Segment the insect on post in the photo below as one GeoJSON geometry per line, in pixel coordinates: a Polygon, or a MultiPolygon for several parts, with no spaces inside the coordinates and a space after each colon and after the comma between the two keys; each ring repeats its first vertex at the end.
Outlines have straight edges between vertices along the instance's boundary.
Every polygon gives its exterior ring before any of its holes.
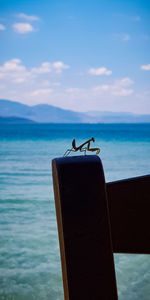
{"type": "Polygon", "coordinates": [[[90,148],[90,143],[92,142],[90,141],[95,142],[95,140],[92,136],[92,138],[88,140],[79,146],[77,148],[75,139],[73,139],[72,143],[72,147],[71,149],[67,149],[65,153],[64,152],[64,156],[68,156],[70,153],[71,152],[78,152],[76,151],[84,152],[85,155],[87,150],[88,151],[95,152],[96,150],[96,154],[99,154],[100,152],[100,148],[90,148]]]}

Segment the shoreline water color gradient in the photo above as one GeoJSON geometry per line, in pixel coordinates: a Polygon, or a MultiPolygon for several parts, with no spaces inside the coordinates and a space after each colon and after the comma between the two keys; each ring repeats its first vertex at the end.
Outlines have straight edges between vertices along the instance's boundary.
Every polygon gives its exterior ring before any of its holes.
{"type": "MultiPolygon", "coordinates": [[[[150,124],[28,124],[22,125],[0,125],[0,237],[0,299],[22,300],[26,299],[47,300],[45,299],[58,300],[63,300],[63,292],[58,238],[55,211],[53,192],[51,170],[51,159],[63,155],[67,148],[71,148],[72,139],[76,138],[77,145],[92,137],[96,137],[94,146],[101,148],[100,156],[103,163],[106,181],[110,181],[149,174],[150,172],[150,124]]],[[[119,298],[119,300],[141,300],[149,300],[150,290],[150,256],[142,255],[115,255],[115,261],[119,298]]]]}

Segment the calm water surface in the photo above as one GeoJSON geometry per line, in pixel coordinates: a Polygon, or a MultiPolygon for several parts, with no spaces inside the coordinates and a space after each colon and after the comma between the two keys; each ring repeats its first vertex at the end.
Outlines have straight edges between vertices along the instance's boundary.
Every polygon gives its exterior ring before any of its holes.
{"type": "MultiPolygon", "coordinates": [[[[51,159],[55,157],[62,156],[66,149],[70,147],[73,138],[77,138],[77,145],[94,136],[96,140],[95,146],[101,147],[100,156],[102,160],[105,173],[106,181],[109,181],[148,174],[150,173],[150,124],[76,124],[32,124],[30,125],[0,125],[0,299],[11,299],[15,300],[30,299],[44,300],[48,299],[53,300],[63,300],[63,293],[59,249],[55,211],[52,183],[51,170],[51,159]]],[[[140,255],[115,255],[115,262],[119,295],[119,300],[141,300],[150,300],[150,256],[140,255]]]]}

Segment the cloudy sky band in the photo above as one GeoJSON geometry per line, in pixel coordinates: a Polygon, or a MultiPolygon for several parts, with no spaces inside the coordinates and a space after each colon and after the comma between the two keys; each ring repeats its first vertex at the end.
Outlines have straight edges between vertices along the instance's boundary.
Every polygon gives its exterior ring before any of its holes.
{"type": "MultiPolygon", "coordinates": [[[[65,2],[56,1],[53,6],[49,1],[45,1],[47,9],[43,8],[41,11],[37,6],[34,12],[32,0],[31,1],[30,10],[26,8],[26,3],[22,7],[18,0],[15,0],[14,4],[9,11],[11,14],[8,21],[7,13],[3,14],[0,13],[0,34],[3,42],[2,45],[0,63],[0,98],[10,99],[33,105],[37,103],[46,103],[61,107],[79,111],[84,111],[88,109],[109,110],[123,110],[147,113],[150,109],[150,100],[149,102],[150,93],[149,89],[150,72],[150,31],[146,25],[150,12],[150,8],[145,0],[141,3],[137,0],[135,4],[119,2],[118,6],[114,7],[113,0],[108,0],[110,5],[110,10],[106,10],[105,3],[96,2],[95,6],[89,1],[86,2],[86,9],[79,0],[75,4],[72,0],[68,9],[65,2]]],[[[4,11],[7,12],[6,5],[4,11]]]]}
{"type": "MultiPolygon", "coordinates": [[[[21,90],[29,88],[29,93],[25,92],[28,98],[27,104],[31,104],[40,103],[44,101],[46,103],[52,97],[56,99],[62,94],[69,102],[69,98],[75,101],[81,97],[87,99],[89,95],[93,99],[97,99],[100,97],[108,98],[115,97],[120,97],[127,98],[135,93],[134,86],[134,82],[131,78],[127,77],[116,79],[112,78],[110,83],[105,83],[88,87],[81,87],[83,88],[68,86],[63,86],[57,82],[57,84],[53,84],[53,80],[49,76],[50,73],[56,81],[56,77],[65,72],[72,67],[61,61],[53,62],[43,62],[40,66],[36,67],[33,66],[29,69],[23,65],[21,60],[17,58],[13,59],[5,62],[0,68],[0,78],[3,83],[1,88],[1,92],[3,92],[5,86],[12,84],[12,91],[16,84],[16,91],[18,86],[22,86],[21,90]]],[[[98,70],[99,76],[103,76],[105,79],[105,72],[109,72],[111,71],[104,67],[98,68],[91,68],[87,73],[87,75],[91,76],[90,71],[91,69],[98,70]]],[[[86,105],[83,105],[83,111],[87,110],[86,109],[86,105]]],[[[22,97],[18,95],[18,98],[22,99],[22,97]]]]}

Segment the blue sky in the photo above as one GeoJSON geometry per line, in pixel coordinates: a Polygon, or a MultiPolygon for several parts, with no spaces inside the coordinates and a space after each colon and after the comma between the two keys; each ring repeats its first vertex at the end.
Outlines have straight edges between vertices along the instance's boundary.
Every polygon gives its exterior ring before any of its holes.
{"type": "Polygon", "coordinates": [[[129,1],[99,0],[87,1],[82,0],[66,1],[62,0],[24,1],[17,1],[0,0],[0,98],[18,101],[30,105],[45,103],[77,111],[97,110],[102,111],[128,111],[138,113],[150,113],[150,0],[129,1]]]}

